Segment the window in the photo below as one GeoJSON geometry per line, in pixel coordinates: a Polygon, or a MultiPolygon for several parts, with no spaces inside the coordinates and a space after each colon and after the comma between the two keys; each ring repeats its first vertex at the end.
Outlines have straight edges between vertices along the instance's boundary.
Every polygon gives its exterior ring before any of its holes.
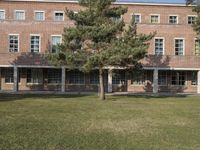
{"type": "Polygon", "coordinates": [[[27,83],[40,84],[44,83],[43,82],[43,70],[41,69],[27,69],[27,83]]]}
{"type": "Polygon", "coordinates": [[[195,42],[195,55],[198,55],[199,57],[200,53],[200,39],[196,39],[195,42]]]}
{"type": "Polygon", "coordinates": [[[61,69],[48,69],[48,83],[61,83],[61,69]]]}
{"type": "Polygon", "coordinates": [[[181,71],[173,71],[172,73],[171,84],[174,85],[186,85],[186,76],[185,72],[181,71]]]}
{"type": "Polygon", "coordinates": [[[169,16],[169,24],[178,24],[178,16],[169,16]]]}
{"type": "Polygon", "coordinates": [[[90,84],[99,84],[99,75],[98,71],[92,71],[90,74],[90,84]]]}
{"type": "Polygon", "coordinates": [[[54,20],[57,21],[64,21],[64,12],[55,12],[54,15],[54,20]]]}
{"type": "Polygon", "coordinates": [[[133,20],[135,24],[141,23],[141,15],[139,14],[133,14],[133,20]]]}
{"type": "Polygon", "coordinates": [[[51,51],[52,53],[56,53],[58,50],[58,44],[61,44],[61,36],[60,35],[58,36],[52,36],[51,39],[51,43],[52,43],[51,47],[51,51]]]}
{"type": "Polygon", "coordinates": [[[158,15],[151,15],[151,23],[156,24],[160,23],[160,16],[158,15]]]}
{"type": "Polygon", "coordinates": [[[38,53],[40,50],[40,36],[36,35],[31,35],[30,43],[32,44],[30,46],[31,52],[35,53],[38,53]]]}
{"type": "Polygon", "coordinates": [[[130,76],[132,76],[131,79],[131,84],[134,85],[144,85],[145,83],[145,76],[144,72],[140,73],[135,73],[130,76]]]}
{"type": "Polygon", "coordinates": [[[120,84],[125,85],[126,83],[125,71],[121,70],[115,70],[114,72],[113,70],[112,84],[120,84]]]}
{"type": "Polygon", "coordinates": [[[188,24],[191,25],[196,23],[196,21],[197,17],[195,16],[188,16],[188,24]]]}
{"type": "Polygon", "coordinates": [[[25,11],[23,10],[16,10],[15,13],[15,19],[18,20],[25,20],[25,11]]]}
{"type": "Polygon", "coordinates": [[[175,55],[184,55],[184,40],[182,39],[175,39],[175,55]]]}
{"type": "Polygon", "coordinates": [[[44,21],[45,19],[45,15],[44,11],[35,11],[35,20],[38,21],[44,21]]]}
{"type": "Polygon", "coordinates": [[[5,10],[0,10],[0,20],[4,20],[5,18],[5,10]]]}
{"type": "Polygon", "coordinates": [[[19,35],[9,35],[9,52],[18,52],[19,50],[19,35]]]}
{"type": "Polygon", "coordinates": [[[74,70],[72,71],[71,71],[67,74],[69,74],[69,83],[72,84],[84,84],[85,82],[85,74],[82,72],[78,70],[74,70]]]}
{"type": "Polygon", "coordinates": [[[158,85],[167,85],[167,71],[159,71],[158,78],[158,85]]]}
{"type": "Polygon", "coordinates": [[[155,55],[164,55],[164,38],[155,38],[155,55]]]}
{"type": "Polygon", "coordinates": [[[121,20],[121,16],[113,16],[115,17],[111,17],[112,21],[117,22],[121,20]]]}
{"type": "Polygon", "coordinates": [[[191,85],[195,86],[196,84],[197,86],[197,72],[192,72],[191,81],[191,85]]]}
{"type": "Polygon", "coordinates": [[[13,83],[14,81],[14,72],[13,68],[5,68],[5,83],[13,83]]]}

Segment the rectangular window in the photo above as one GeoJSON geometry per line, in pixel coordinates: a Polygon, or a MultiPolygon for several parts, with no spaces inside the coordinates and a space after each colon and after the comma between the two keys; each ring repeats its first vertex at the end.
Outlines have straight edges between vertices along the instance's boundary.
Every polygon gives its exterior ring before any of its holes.
{"type": "Polygon", "coordinates": [[[160,23],[160,16],[158,15],[151,15],[151,23],[156,24],[160,23]]]}
{"type": "Polygon", "coordinates": [[[196,84],[197,86],[197,72],[192,72],[191,79],[191,85],[195,86],[196,84]]]}
{"type": "Polygon", "coordinates": [[[61,83],[61,69],[48,69],[48,83],[61,83]]]}
{"type": "Polygon", "coordinates": [[[15,19],[18,20],[25,20],[25,11],[23,10],[16,10],[15,13],[15,19]]]}
{"type": "Polygon", "coordinates": [[[43,70],[41,69],[27,69],[27,83],[40,84],[44,83],[43,82],[43,70]]]}
{"type": "Polygon", "coordinates": [[[13,83],[14,81],[14,69],[12,68],[5,68],[5,83],[13,83]]]}
{"type": "Polygon", "coordinates": [[[135,24],[141,23],[141,15],[139,14],[133,14],[133,20],[135,24]]]}
{"type": "Polygon", "coordinates": [[[191,25],[196,23],[196,21],[197,17],[195,16],[188,16],[188,24],[191,25]]]}
{"type": "Polygon", "coordinates": [[[51,39],[51,45],[52,43],[51,47],[51,51],[52,53],[56,53],[58,50],[58,44],[61,44],[62,40],[61,42],[61,36],[60,35],[58,36],[52,36],[51,39]]]}
{"type": "Polygon", "coordinates": [[[44,21],[45,19],[45,15],[44,11],[35,11],[35,20],[38,21],[44,21]]]}
{"type": "Polygon", "coordinates": [[[18,52],[19,50],[19,35],[9,35],[9,52],[18,52]]]}
{"type": "Polygon", "coordinates": [[[31,35],[30,43],[31,45],[30,46],[31,52],[35,53],[39,53],[40,51],[40,36],[38,35],[31,35]]]}
{"type": "Polygon", "coordinates": [[[185,85],[186,85],[186,72],[180,71],[172,71],[171,82],[172,85],[182,85],[180,86],[185,85]]]}
{"type": "Polygon", "coordinates": [[[196,39],[195,42],[195,55],[199,56],[200,54],[200,39],[196,39]]]}
{"type": "Polygon", "coordinates": [[[125,71],[121,70],[115,70],[114,72],[113,70],[112,84],[117,84],[126,85],[126,80],[125,71]]]}
{"type": "Polygon", "coordinates": [[[175,39],[175,55],[184,55],[184,39],[175,39]]]}
{"type": "Polygon", "coordinates": [[[5,18],[5,10],[1,10],[0,8],[0,20],[4,20],[5,18]]]}
{"type": "Polygon", "coordinates": [[[167,71],[159,71],[158,78],[158,85],[167,85],[167,71]]]}
{"type": "Polygon", "coordinates": [[[64,21],[64,12],[55,12],[54,15],[54,20],[57,21],[64,21]]]}
{"type": "Polygon", "coordinates": [[[68,72],[69,78],[69,84],[84,84],[85,82],[85,74],[82,72],[78,70],[72,70],[74,71],[70,71],[68,72]]]}
{"type": "Polygon", "coordinates": [[[155,55],[164,55],[164,39],[162,38],[155,38],[155,55]]]}
{"type": "Polygon", "coordinates": [[[169,16],[169,24],[178,24],[178,16],[169,16]]]}
{"type": "Polygon", "coordinates": [[[90,72],[90,84],[99,84],[99,72],[97,71],[94,71],[90,72]]]}

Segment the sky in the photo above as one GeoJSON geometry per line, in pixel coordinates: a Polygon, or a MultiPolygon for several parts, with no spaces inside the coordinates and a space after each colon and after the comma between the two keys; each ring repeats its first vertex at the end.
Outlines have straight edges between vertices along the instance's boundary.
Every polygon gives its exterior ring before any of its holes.
{"type": "Polygon", "coordinates": [[[185,0],[119,0],[117,1],[130,2],[141,2],[154,3],[182,3],[180,4],[185,3],[185,0]]]}

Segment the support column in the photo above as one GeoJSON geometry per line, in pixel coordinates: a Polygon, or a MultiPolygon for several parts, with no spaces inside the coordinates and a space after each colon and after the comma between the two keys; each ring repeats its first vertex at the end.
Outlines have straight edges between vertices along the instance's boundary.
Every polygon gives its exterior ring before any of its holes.
{"type": "Polygon", "coordinates": [[[0,70],[0,92],[1,90],[1,85],[2,87],[1,82],[2,84],[1,79],[2,81],[1,74],[1,67],[0,70]]]}
{"type": "Polygon", "coordinates": [[[16,92],[18,91],[18,70],[17,66],[14,66],[14,78],[13,91],[16,92]]]}
{"type": "Polygon", "coordinates": [[[153,76],[153,93],[158,93],[158,69],[154,69],[153,76]]]}
{"type": "Polygon", "coordinates": [[[108,72],[108,93],[112,93],[112,69],[109,69],[108,72]]]}
{"type": "Polygon", "coordinates": [[[197,93],[200,94],[200,71],[198,71],[197,74],[197,93]]]}
{"type": "Polygon", "coordinates": [[[66,78],[66,71],[65,67],[62,67],[62,79],[61,83],[62,81],[61,86],[61,92],[65,93],[63,92],[65,92],[66,78]]]}

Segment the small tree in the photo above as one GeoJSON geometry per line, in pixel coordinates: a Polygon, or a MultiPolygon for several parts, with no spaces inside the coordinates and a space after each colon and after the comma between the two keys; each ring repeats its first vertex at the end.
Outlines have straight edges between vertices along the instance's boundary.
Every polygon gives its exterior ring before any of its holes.
{"type": "Polygon", "coordinates": [[[74,21],[74,26],[64,28],[63,39],[63,43],[59,47],[59,52],[55,54],[50,54],[48,58],[49,58],[50,62],[56,65],[66,66],[73,69],[77,68],[81,70],[90,71],[95,68],[99,69],[100,98],[101,100],[105,100],[104,83],[103,73],[106,67],[112,66],[117,67],[122,67],[128,69],[138,66],[140,60],[145,57],[149,45],[148,42],[154,37],[154,33],[148,35],[142,34],[137,34],[136,27],[133,22],[132,24],[125,28],[125,24],[121,16],[127,12],[127,8],[119,6],[116,7],[111,4],[116,0],[79,0],[80,7],[84,8],[77,13],[67,9],[66,14],[70,20],[74,21]]]}

